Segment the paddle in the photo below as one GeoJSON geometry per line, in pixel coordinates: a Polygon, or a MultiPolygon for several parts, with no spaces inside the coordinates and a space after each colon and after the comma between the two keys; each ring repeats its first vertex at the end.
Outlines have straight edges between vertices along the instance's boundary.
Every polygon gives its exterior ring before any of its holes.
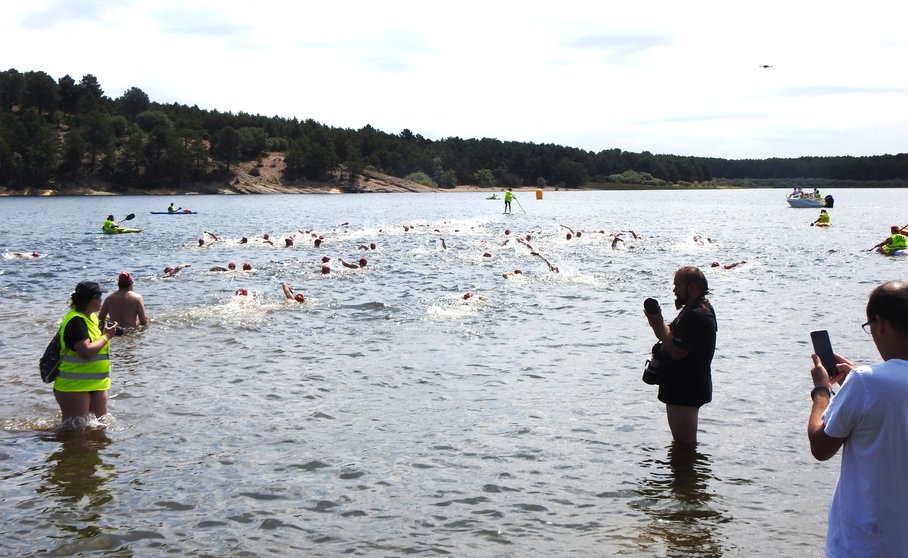
{"type": "Polygon", "coordinates": [[[527,214],[527,213],[520,203],[516,196],[513,196],[513,198],[518,204],[525,214],[527,214]]]}

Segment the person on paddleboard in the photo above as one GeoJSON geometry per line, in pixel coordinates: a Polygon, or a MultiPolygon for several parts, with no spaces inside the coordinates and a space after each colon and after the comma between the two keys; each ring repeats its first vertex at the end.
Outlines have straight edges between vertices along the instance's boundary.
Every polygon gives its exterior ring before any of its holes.
{"type": "Polygon", "coordinates": [[[505,194],[504,201],[505,199],[505,213],[511,213],[511,204],[513,197],[512,188],[508,188],[505,194]]]}

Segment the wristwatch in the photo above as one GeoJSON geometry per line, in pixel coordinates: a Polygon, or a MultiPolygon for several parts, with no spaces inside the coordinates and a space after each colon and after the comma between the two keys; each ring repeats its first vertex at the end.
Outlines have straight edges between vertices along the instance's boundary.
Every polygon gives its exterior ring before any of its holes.
{"type": "Polygon", "coordinates": [[[812,401],[817,393],[825,392],[831,400],[834,393],[828,386],[816,386],[811,390],[810,395],[812,401]]]}

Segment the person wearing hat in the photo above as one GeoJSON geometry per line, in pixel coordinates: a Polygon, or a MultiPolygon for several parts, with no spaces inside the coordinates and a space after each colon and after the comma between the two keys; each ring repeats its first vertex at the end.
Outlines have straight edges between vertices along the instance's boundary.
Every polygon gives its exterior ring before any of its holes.
{"type": "Polygon", "coordinates": [[[130,273],[124,271],[118,275],[118,290],[107,296],[102,305],[99,312],[99,321],[111,320],[117,322],[120,326],[132,328],[148,325],[149,320],[145,310],[143,296],[133,291],[134,280],[130,273]]]}
{"type": "Polygon", "coordinates": [[[898,251],[908,249],[908,239],[905,235],[906,229],[897,225],[892,225],[890,228],[890,236],[872,248],[874,248],[886,255],[890,255],[898,251]]]}
{"type": "Polygon", "coordinates": [[[298,303],[302,303],[306,300],[302,293],[294,293],[293,289],[288,285],[286,283],[282,283],[281,286],[285,297],[287,301],[294,301],[298,303]]]}
{"type": "Polygon", "coordinates": [[[108,292],[95,282],[85,281],[78,283],[71,297],[71,309],[63,318],[58,333],[61,349],[59,372],[54,382],[54,394],[62,413],[62,420],[74,427],[80,426],[72,423],[73,419],[88,420],[92,416],[100,418],[108,414],[108,392],[110,381],[109,341],[116,333],[117,324],[101,325],[97,316],[102,304],[102,293],[108,292]]]}

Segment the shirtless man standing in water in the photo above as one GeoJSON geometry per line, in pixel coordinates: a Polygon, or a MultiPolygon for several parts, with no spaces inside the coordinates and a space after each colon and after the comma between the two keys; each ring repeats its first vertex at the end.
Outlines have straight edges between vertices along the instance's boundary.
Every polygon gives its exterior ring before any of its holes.
{"type": "Polygon", "coordinates": [[[124,271],[118,276],[118,290],[107,296],[102,305],[98,316],[99,322],[103,324],[106,318],[116,322],[120,326],[133,328],[148,325],[149,320],[145,310],[143,296],[132,291],[134,282],[131,275],[124,271]]]}

